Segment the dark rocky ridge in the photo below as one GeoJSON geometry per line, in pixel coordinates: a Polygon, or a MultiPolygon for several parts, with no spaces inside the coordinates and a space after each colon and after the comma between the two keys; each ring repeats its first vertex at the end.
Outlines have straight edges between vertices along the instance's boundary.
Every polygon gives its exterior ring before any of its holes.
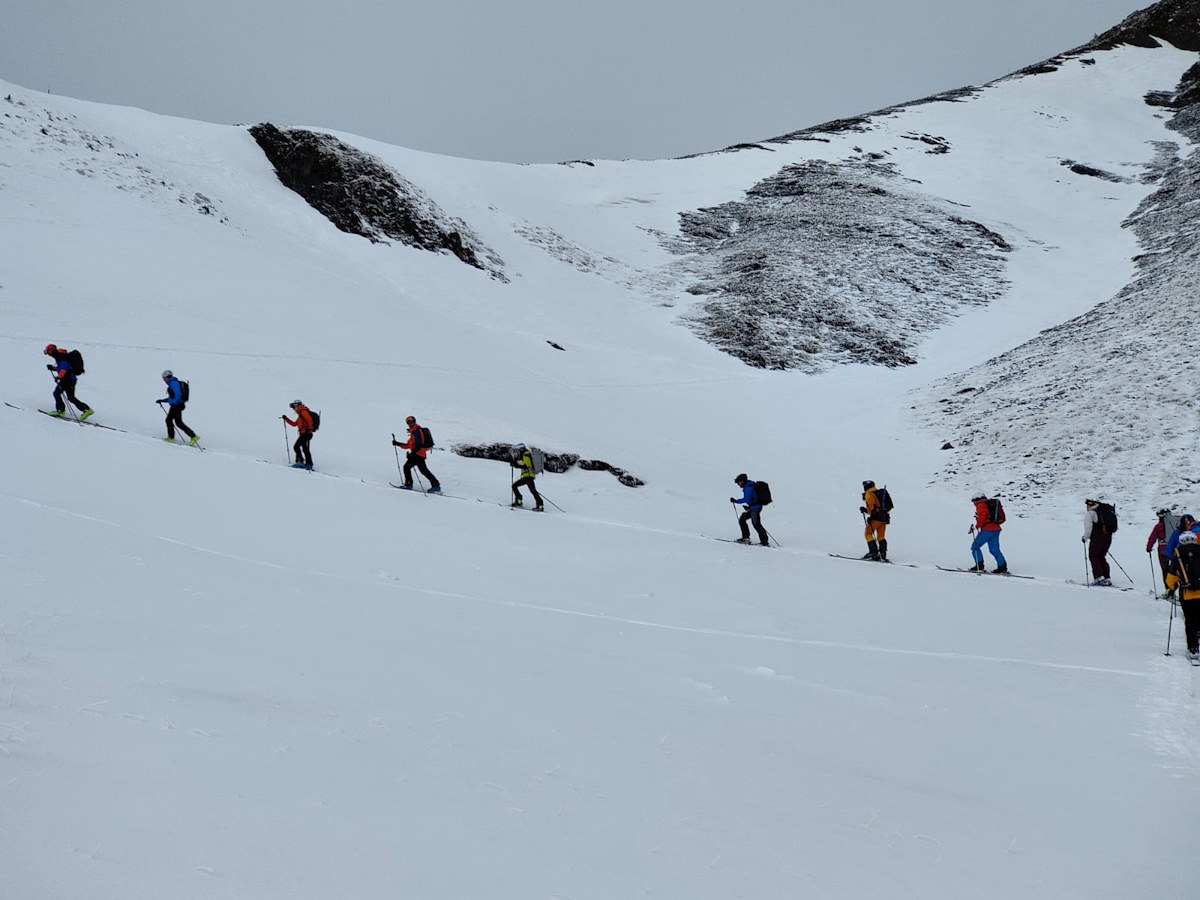
{"type": "Polygon", "coordinates": [[[504,281],[503,260],[462,222],[448,216],[422,191],[377,158],[325,134],[299,129],[282,129],[265,122],[248,129],[274,167],[281,182],[302,197],[340,230],[366,238],[375,243],[400,242],[406,245],[435,252],[445,252],[504,281]]]}

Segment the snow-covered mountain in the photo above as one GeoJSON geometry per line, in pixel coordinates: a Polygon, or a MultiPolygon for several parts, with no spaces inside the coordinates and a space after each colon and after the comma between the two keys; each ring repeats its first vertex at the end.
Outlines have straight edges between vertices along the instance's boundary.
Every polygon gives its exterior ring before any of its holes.
{"type": "Polygon", "coordinates": [[[10,898],[625,897],[1191,897],[1199,728],[1195,674],[1180,658],[1182,629],[1155,600],[1143,546],[1158,503],[1196,504],[1188,455],[1198,430],[1188,312],[1195,306],[1196,97],[1200,11],[1192,1],[1160,3],[1082,48],[992,84],[688,159],[521,166],[445,158],[304,125],[215,126],[0,86],[0,420],[4,432],[0,487],[0,871],[10,898]],[[1086,589],[1078,539],[1083,493],[1107,492],[1123,514],[1114,550],[1135,590],[1086,589]],[[1025,581],[938,572],[966,562],[971,490],[1000,491],[1010,512],[1003,549],[1025,581]],[[445,498],[400,494],[391,440],[411,413],[433,430],[445,498]],[[49,420],[46,342],[82,349],[88,363],[78,391],[108,430],[49,420]],[[544,516],[508,509],[510,468],[490,457],[517,440],[544,448],[559,465],[538,480],[552,505],[544,516]],[[890,568],[828,557],[863,552],[859,483],[887,483],[897,501],[890,568]],[[780,546],[768,551],[711,540],[736,536],[733,475],[745,471],[774,488],[765,521],[780,546]],[[161,443],[161,369],[188,379],[203,452],[161,443]],[[279,418],[297,396],[322,412],[314,475],[285,468],[291,436],[279,418]]]}

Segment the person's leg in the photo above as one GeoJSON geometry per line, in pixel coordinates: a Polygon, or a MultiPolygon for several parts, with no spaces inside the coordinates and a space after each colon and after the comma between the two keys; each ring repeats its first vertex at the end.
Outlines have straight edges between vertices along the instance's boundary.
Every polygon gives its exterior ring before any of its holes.
{"type": "Polygon", "coordinates": [[[1200,599],[1182,599],[1179,604],[1184,616],[1185,634],[1188,651],[1195,654],[1200,648],[1200,599]]]}
{"type": "Polygon", "coordinates": [[[747,524],[751,517],[751,513],[748,511],[744,511],[741,515],[738,520],[741,533],[741,539],[745,541],[749,541],[749,528],[747,524]]]}
{"type": "Polygon", "coordinates": [[[169,405],[166,417],[166,427],[168,439],[173,440],[175,436],[175,424],[178,417],[178,412],[177,408],[169,405]]]}
{"type": "Polygon", "coordinates": [[[864,535],[867,545],[867,552],[863,558],[866,559],[874,559],[878,558],[879,550],[875,534],[875,523],[868,521],[865,524],[864,535]]]}
{"type": "Polygon", "coordinates": [[[301,433],[297,438],[293,445],[295,463],[301,464],[303,463],[302,450],[302,444],[304,436],[301,433]]]}
{"type": "Polygon", "coordinates": [[[304,457],[304,464],[310,468],[313,466],[313,461],[310,446],[312,436],[312,432],[307,432],[301,436],[301,447],[304,457]]]}
{"type": "Polygon", "coordinates": [[[428,479],[431,488],[440,488],[440,483],[436,477],[432,474],[428,468],[425,458],[417,456],[417,466],[422,474],[428,479]]]}
{"type": "Polygon", "coordinates": [[[55,407],[57,412],[61,413],[65,413],[65,403],[63,399],[63,393],[67,390],[68,386],[64,381],[60,380],[56,385],[53,395],[55,402],[55,407]]]}
{"type": "Polygon", "coordinates": [[[528,482],[528,486],[535,502],[535,506],[539,509],[543,507],[543,501],[541,496],[536,487],[535,478],[531,476],[524,479],[528,482]]]}
{"type": "Polygon", "coordinates": [[[984,565],[984,560],[983,553],[981,548],[987,540],[988,531],[978,530],[970,548],[972,556],[976,569],[982,569],[984,565]]]}
{"type": "Polygon", "coordinates": [[[1112,534],[1103,533],[1092,540],[1093,546],[1096,546],[1096,556],[1093,560],[1093,565],[1094,569],[1098,567],[1100,574],[1096,577],[1102,577],[1107,580],[1111,580],[1111,571],[1107,557],[1112,541],[1112,534]]]}
{"type": "MultiPolygon", "coordinates": [[[[986,533],[989,535],[986,541],[989,551],[996,561],[997,569],[1005,571],[1007,570],[1006,560],[1000,549],[1000,536],[1001,532],[998,530],[993,530],[986,533]]],[[[982,563],[982,554],[980,554],[980,560],[982,563]]]]}
{"type": "Polygon", "coordinates": [[[172,408],[172,412],[174,420],[180,431],[190,439],[195,439],[195,432],[185,424],[182,419],[182,413],[186,404],[180,404],[172,408]]]}
{"type": "Polygon", "coordinates": [[[1161,550],[1158,554],[1164,587],[1169,590],[1171,586],[1168,580],[1170,565],[1169,559],[1161,550]]]}
{"type": "Polygon", "coordinates": [[[765,529],[761,523],[761,508],[754,508],[751,512],[751,521],[760,539],[761,546],[769,546],[769,537],[765,529]]]}
{"type": "Polygon", "coordinates": [[[888,546],[886,536],[887,523],[883,522],[875,522],[875,533],[878,544],[880,558],[886,562],[887,557],[887,552],[888,546]]]}
{"type": "Polygon", "coordinates": [[[414,481],[412,470],[415,465],[418,458],[414,452],[411,451],[406,454],[406,460],[403,467],[403,479],[405,486],[412,488],[414,481]]]}

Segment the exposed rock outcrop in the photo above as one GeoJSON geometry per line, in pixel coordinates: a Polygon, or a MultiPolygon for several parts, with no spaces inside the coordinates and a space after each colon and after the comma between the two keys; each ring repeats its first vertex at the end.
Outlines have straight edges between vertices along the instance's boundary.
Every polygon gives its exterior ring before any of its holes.
{"type": "MultiPolygon", "coordinates": [[[[575,466],[588,471],[607,471],[614,475],[622,485],[632,487],[639,487],[645,484],[643,480],[620,468],[601,460],[581,458],[578,454],[568,453],[554,453],[543,451],[545,459],[545,472],[562,473],[575,466]]],[[[505,443],[493,443],[482,445],[472,445],[460,444],[453,447],[453,452],[464,457],[487,459],[508,462],[514,458],[515,454],[513,445],[505,443]]]]}
{"type": "Polygon", "coordinates": [[[377,158],[326,134],[300,129],[281,129],[269,123],[254,125],[249,130],[274,167],[282,183],[295,192],[342,231],[362,236],[375,243],[396,241],[412,247],[451,254],[466,263],[504,281],[503,260],[462,222],[447,215],[427,194],[377,158]]]}

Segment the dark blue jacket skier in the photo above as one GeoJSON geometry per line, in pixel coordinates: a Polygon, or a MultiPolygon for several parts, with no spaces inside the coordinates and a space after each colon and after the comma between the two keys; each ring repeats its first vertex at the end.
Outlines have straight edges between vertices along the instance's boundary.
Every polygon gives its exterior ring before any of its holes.
{"type": "Polygon", "coordinates": [[[167,437],[163,440],[174,443],[176,427],[189,438],[189,446],[196,446],[199,439],[195,432],[182,421],[182,413],[186,407],[186,403],[183,398],[183,388],[178,378],[174,376],[171,370],[165,370],[162,374],[162,379],[167,386],[168,396],[155,402],[159,404],[168,403],[169,407],[166,418],[167,437]]]}
{"type": "Polygon", "coordinates": [[[738,520],[742,536],[737,540],[742,543],[750,543],[748,522],[752,523],[763,547],[769,546],[769,536],[762,524],[760,518],[763,507],[758,498],[755,482],[749,480],[747,474],[738,474],[734,482],[741,488],[743,493],[741,498],[730,498],[731,503],[744,505],[745,510],[738,520]]]}

